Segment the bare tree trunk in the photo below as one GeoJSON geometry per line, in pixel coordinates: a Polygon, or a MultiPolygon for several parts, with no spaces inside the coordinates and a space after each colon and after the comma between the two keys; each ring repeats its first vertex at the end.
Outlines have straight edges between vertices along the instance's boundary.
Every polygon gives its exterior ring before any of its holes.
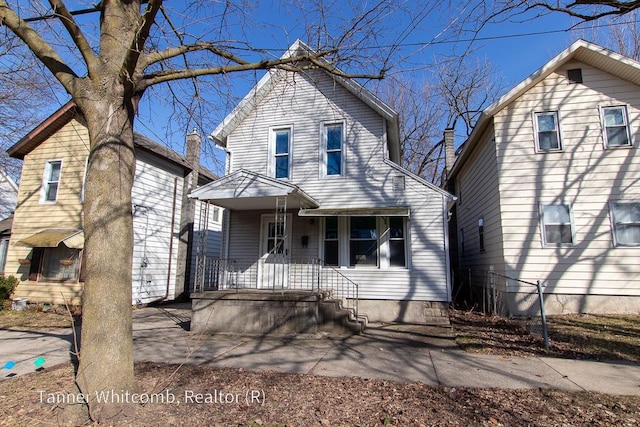
{"type": "Polygon", "coordinates": [[[127,405],[101,404],[95,400],[96,392],[106,397],[109,402],[113,393],[120,395],[137,390],[133,369],[132,315],[131,311],[132,289],[133,226],[131,194],[135,169],[135,158],[133,146],[133,114],[120,103],[95,102],[87,104],[83,110],[89,130],[91,147],[85,187],[84,212],[86,279],[84,290],[80,361],[76,382],[81,391],[90,397],[89,408],[92,419],[103,422],[120,415],[127,405]]]}

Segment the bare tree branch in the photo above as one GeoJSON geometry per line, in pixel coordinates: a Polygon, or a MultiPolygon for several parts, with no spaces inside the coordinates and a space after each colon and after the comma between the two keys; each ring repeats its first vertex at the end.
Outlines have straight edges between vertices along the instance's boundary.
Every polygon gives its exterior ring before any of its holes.
{"type": "Polygon", "coordinates": [[[61,0],[49,0],[55,15],[59,18],[62,23],[71,37],[82,56],[86,64],[89,74],[94,73],[97,65],[97,60],[91,47],[81,30],[76,23],[73,17],[61,0]]]}
{"type": "Polygon", "coordinates": [[[12,10],[7,4],[5,0],[0,0],[0,22],[5,25],[21,39],[29,48],[34,54],[47,68],[70,94],[74,91],[74,86],[77,81],[78,77],[75,73],[46,41],[12,10]]]}

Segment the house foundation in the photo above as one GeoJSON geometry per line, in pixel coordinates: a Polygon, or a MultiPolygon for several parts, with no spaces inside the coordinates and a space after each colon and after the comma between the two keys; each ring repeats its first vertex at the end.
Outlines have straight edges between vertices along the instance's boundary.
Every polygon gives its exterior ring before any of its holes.
{"type": "Polygon", "coordinates": [[[335,301],[323,299],[322,293],[308,291],[270,290],[247,289],[245,290],[232,290],[208,291],[191,294],[192,310],[191,331],[197,333],[215,334],[222,333],[263,336],[268,335],[283,336],[324,332],[340,334],[361,332],[361,324],[351,319],[348,311],[341,308],[335,301]]]}
{"type": "Polygon", "coordinates": [[[368,323],[375,323],[379,322],[390,323],[401,323],[435,325],[449,325],[449,304],[445,302],[417,301],[379,300],[374,300],[360,299],[358,303],[361,316],[365,317],[368,323]]]}

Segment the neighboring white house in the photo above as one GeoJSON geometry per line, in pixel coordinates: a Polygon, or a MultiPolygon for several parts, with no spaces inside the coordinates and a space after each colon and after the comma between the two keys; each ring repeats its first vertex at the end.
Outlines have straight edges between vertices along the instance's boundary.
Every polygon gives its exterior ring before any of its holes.
{"type": "MultiPolygon", "coordinates": [[[[544,288],[547,313],[581,312],[596,313],[638,312],[640,305],[640,156],[640,63],[593,44],[579,40],[563,51],[484,111],[471,135],[464,145],[449,175],[449,189],[458,196],[453,216],[457,223],[457,252],[452,256],[459,267],[457,277],[476,285],[486,284],[486,271],[491,270],[512,278],[533,283],[541,281],[544,288]]],[[[508,279],[503,294],[509,312],[514,314],[526,312],[528,303],[525,295],[532,286],[508,279]]]]}
{"type": "MultiPolygon", "coordinates": [[[[256,288],[304,288],[317,272],[313,267],[319,265],[323,271],[333,271],[357,285],[360,314],[373,321],[426,322],[446,315],[451,296],[447,242],[447,210],[453,196],[398,166],[400,156],[398,114],[355,81],[335,76],[321,69],[296,73],[274,70],[268,72],[210,136],[227,151],[228,175],[193,192],[191,196],[226,208],[227,221],[223,231],[223,262],[229,265],[226,280],[221,279],[211,287],[220,289],[236,286],[256,288]]],[[[298,40],[285,55],[309,49],[298,40]]]]}
{"type": "MultiPolygon", "coordinates": [[[[11,156],[23,160],[17,207],[14,215],[5,273],[18,277],[20,282],[13,296],[27,298],[31,302],[80,304],[82,300],[83,282],[83,248],[84,244],[83,223],[83,194],[89,148],[88,130],[82,116],[70,101],[24,137],[7,151],[11,156]]],[[[191,271],[196,267],[191,264],[192,242],[201,229],[193,222],[201,204],[187,198],[186,194],[198,185],[206,184],[216,178],[212,173],[199,166],[200,136],[192,134],[188,136],[189,159],[139,134],[134,134],[136,166],[132,195],[134,245],[133,264],[132,303],[142,304],[166,299],[171,300],[187,294],[192,290],[191,271]]],[[[209,255],[219,255],[220,230],[221,224],[211,219],[207,236],[211,243],[209,255]]]]}
{"type": "Polygon", "coordinates": [[[18,187],[11,177],[2,171],[0,171],[0,220],[3,220],[9,217],[14,211],[16,207],[17,201],[18,187]]]}

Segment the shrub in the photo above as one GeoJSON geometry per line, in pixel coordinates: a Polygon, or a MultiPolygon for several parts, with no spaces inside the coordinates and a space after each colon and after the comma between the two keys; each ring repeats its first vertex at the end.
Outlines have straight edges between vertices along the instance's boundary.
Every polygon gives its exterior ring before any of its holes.
{"type": "Polygon", "coordinates": [[[17,278],[13,276],[0,276],[0,302],[4,302],[4,301],[9,299],[19,282],[17,278]]]}

